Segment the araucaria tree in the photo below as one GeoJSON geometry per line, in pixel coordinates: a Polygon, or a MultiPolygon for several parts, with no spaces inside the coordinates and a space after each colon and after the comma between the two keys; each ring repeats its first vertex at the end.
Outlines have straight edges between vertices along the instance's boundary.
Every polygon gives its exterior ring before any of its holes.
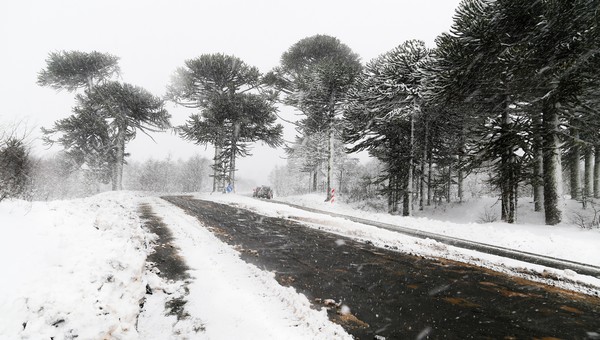
{"type": "Polygon", "coordinates": [[[282,102],[287,105],[293,106],[306,116],[298,124],[302,137],[309,138],[312,134],[323,133],[328,134],[327,145],[327,202],[331,199],[333,180],[335,146],[334,139],[341,138],[340,124],[343,105],[347,92],[362,69],[359,56],[337,38],[325,35],[316,35],[300,40],[281,56],[281,64],[269,74],[268,78],[271,85],[282,94],[282,102]]]}
{"type": "Polygon", "coordinates": [[[387,178],[389,185],[388,194],[391,210],[395,211],[397,204],[402,196],[403,208],[403,216],[411,215],[412,205],[416,144],[415,135],[418,122],[422,122],[421,78],[423,74],[420,66],[428,57],[430,52],[421,41],[410,40],[368,63],[364,71],[349,95],[345,115],[346,127],[345,140],[353,146],[352,151],[367,150],[386,165],[387,178]]]}
{"type": "MultiPolygon", "coordinates": [[[[433,94],[431,99],[436,105],[450,107],[452,114],[461,124],[462,150],[469,151],[466,166],[471,169],[479,168],[484,164],[489,164],[494,171],[490,182],[500,191],[501,211],[501,219],[512,224],[516,218],[518,184],[525,179],[523,161],[530,157],[522,157],[526,150],[530,150],[531,122],[526,118],[521,95],[513,89],[511,66],[515,55],[489,25],[494,16],[488,5],[475,1],[465,1],[459,6],[451,34],[442,34],[437,40],[438,47],[434,64],[438,71],[430,89],[433,94]]],[[[517,36],[511,33],[511,37],[517,36]]]]}
{"type": "Polygon", "coordinates": [[[262,91],[262,78],[259,70],[246,64],[237,57],[221,54],[205,54],[197,58],[185,61],[185,66],[176,70],[167,92],[168,99],[185,107],[199,109],[198,113],[192,114],[187,122],[179,128],[183,138],[203,145],[212,144],[215,149],[213,168],[213,191],[222,190],[227,182],[235,188],[236,158],[250,155],[250,144],[259,141],[271,147],[282,145],[282,126],[276,123],[276,109],[269,96],[262,91]]]}
{"type": "Polygon", "coordinates": [[[370,62],[350,93],[346,113],[346,142],[351,143],[355,150],[367,150],[386,165],[388,192],[392,212],[402,194],[405,215],[416,187],[422,203],[425,195],[424,183],[438,195],[440,183],[446,182],[445,195],[450,201],[450,187],[456,182],[459,201],[463,195],[462,180],[469,171],[487,170],[490,183],[499,194],[502,220],[511,223],[516,221],[519,194],[524,183],[532,186],[536,212],[543,208],[547,225],[561,223],[562,168],[561,155],[568,155],[572,198],[585,200],[600,195],[600,181],[598,101],[591,94],[598,91],[599,79],[597,70],[600,65],[600,32],[598,26],[597,1],[569,0],[521,2],[508,0],[464,0],[458,7],[450,33],[442,34],[436,41],[438,47],[429,53],[421,43],[409,42],[370,62]],[[581,186],[580,162],[584,158],[584,180],[581,186]],[[421,176],[418,185],[412,180],[414,172],[421,176]],[[426,163],[428,168],[428,180],[424,182],[426,163]]]}
{"type": "Polygon", "coordinates": [[[38,84],[58,89],[66,89],[72,92],[83,87],[84,91],[76,96],[77,104],[71,116],[57,121],[51,129],[43,129],[46,142],[50,144],[57,143],[61,144],[78,168],[84,164],[94,173],[95,178],[106,182],[111,181],[113,190],[122,190],[122,176],[126,153],[125,148],[126,143],[135,137],[137,131],[162,131],[169,127],[170,116],[164,107],[164,102],[142,88],[109,80],[110,77],[118,72],[117,57],[96,52],[87,53],[74,51],[68,52],[51,53],[47,61],[47,68],[39,73],[38,84]]]}
{"type": "Polygon", "coordinates": [[[546,223],[552,225],[562,222],[562,213],[559,202],[562,193],[561,154],[569,154],[571,178],[571,195],[576,198],[581,195],[579,176],[580,148],[584,151],[587,178],[583,193],[588,196],[592,194],[592,149],[596,144],[598,129],[593,129],[598,107],[589,101],[589,91],[598,89],[597,67],[600,61],[600,38],[597,22],[597,2],[584,0],[519,2],[507,0],[464,0],[458,8],[450,34],[444,34],[437,39],[437,70],[432,75],[434,87],[429,89],[437,105],[444,105],[456,113],[465,112],[476,118],[474,126],[463,120],[471,153],[469,161],[472,168],[479,166],[485,162],[492,165],[493,175],[492,181],[500,191],[503,221],[515,222],[519,182],[528,182],[532,185],[536,210],[541,210],[543,202],[546,223]]]}

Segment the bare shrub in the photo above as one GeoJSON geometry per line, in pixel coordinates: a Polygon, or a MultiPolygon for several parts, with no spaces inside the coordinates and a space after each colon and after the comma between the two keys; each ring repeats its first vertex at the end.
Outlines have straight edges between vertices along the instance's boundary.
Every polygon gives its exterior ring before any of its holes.
{"type": "Polygon", "coordinates": [[[492,223],[497,221],[498,217],[497,213],[494,212],[492,208],[488,208],[486,207],[483,213],[478,216],[478,218],[477,222],[480,223],[492,223]]]}
{"type": "Polygon", "coordinates": [[[592,201],[587,201],[586,207],[591,208],[591,212],[589,209],[586,214],[582,211],[575,211],[570,214],[570,222],[578,226],[583,229],[593,229],[600,228],[600,208],[597,204],[592,201]]]}

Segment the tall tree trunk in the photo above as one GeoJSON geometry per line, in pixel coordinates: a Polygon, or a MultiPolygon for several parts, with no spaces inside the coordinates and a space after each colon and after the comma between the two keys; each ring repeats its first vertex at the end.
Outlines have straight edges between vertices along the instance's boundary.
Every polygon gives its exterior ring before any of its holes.
{"type": "Polygon", "coordinates": [[[597,145],[593,148],[595,149],[594,166],[593,180],[594,186],[593,190],[594,194],[594,198],[600,198],[600,146],[598,145],[597,145]]]}
{"type": "Polygon", "coordinates": [[[115,162],[113,165],[111,172],[111,190],[114,191],[119,191],[118,186],[118,171],[117,167],[118,161],[115,156],[115,162]]]}
{"type": "Polygon", "coordinates": [[[403,216],[411,216],[412,214],[413,177],[414,148],[414,130],[415,120],[414,116],[416,112],[413,112],[410,116],[410,137],[409,148],[408,171],[407,177],[405,185],[403,205],[403,216]]]}
{"type": "Polygon", "coordinates": [[[213,193],[217,191],[219,172],[219,167],[218,163],[220,151],[220,147],[218,146],[218,142],[215,142],[215,153],[213,161],[213,189],[212,191],[213,193]]]}
{"type": "Polygon", "coordinates": [[[312,192],[317,192],[318,182],[318,176],[319,166],[317,165],[316,164],[315,169],[313,174],[312,183],[312,192]]]}
{"type": "Polygon", "coordinates": [[[571,128],[571,134],[574,140],[569,155],[570,182],[570,190],[571,198],[577,200],[581,198],[580,168],[580,161],[581,157],[580,152],[580,147],[578,142],[579,138],[579,132],[576,128],[571,128]]]}
{"type": "Polygon", "coordinates": [[[584,164],[584,195],[586,200],[592,197],[593,193],[593,169],[594,159],[593,148],[590,146],[586,146],[584,156],[585,161],[584,164]]]}
{"type": "Polygon", "coordinates": [[[388,213],[393,214],[394,210],[395,199],[394,198],[395,193],[394,189],[395,190],[392,178],[390,178],[388,184],[388,213]]]}
{"type": "Polygon", "coordinates": [[[432,155],[432,147],[430,143],[428,150],[428,165],[427,186],[427,206],[431,206],[432,192],[432,162],[433,164],[432,155]]]}
{"type": "Polygon", "coordinates": [[[419,210],[424,210],[425,200],[425,184],[426,180],[425,175],[426,151],[426,148],[423,152],[423,157],[420,163],[420,169],[419,190],[419,210]]]}
{"type": "Polygon", "coordinates": [[[398,194],[397,181],[397,177],[396,175],[392,175],[389,180],[388,187],[388,212],[391,214],[396,213],[398,210],[398,194]]]}
{"type": "Polygon", "coordinates": [[[334,132],[333,127],[330,127],[329,134],[328,152],[327,175],[327,197],[325,201],[329,202],[332,198],[332,183],[333,179],[334,155],[334,132]]]}
{"type": "Polygon", "coordinates": [[[463,127],[460,131],[458,160],[457,169],[457,193],[459,202],[463,203],[464,195],[464,177],[463,164],[466,151],[465,142],[465,137],[464,124],[463,127]]]}
{"type": "Polygon", "coordinates": [[[544,198],[543,197],[543,148],[542,125],[542,118],[541,113],[534,113],[533,128],[534,132],[533,145],[533,176],[532,181],[534,205],[534,211],[542,211],[544,198]]]}
{"type": "Polygon", "coordinates": [[[338,195],[341,194],[342,190],[343,180],[343,167],[341,167],[339,177],[339,184],[337,192],[338,195]]]}
{"type": "Polygon", "coordinates": [[[114,170],[112,184],[112,191],[118,191],[122,190],[122,180],[123,170],[125,142],[126,124],[122,123],[117,127],[116,150],[116,162],[114,166],[114,170]]]}
{"type": "Polygon", "coordinates": [[[463,158],[462,160],[463,156],[461,153],[459,156],[458,162],[457,179],[457,193],[459,201],[460,202],[462,203],[464,194],[463,189],[464,180],[463,178],[464,176],[461,164],[462,164],[463,158]]]}
{"type": "Polygon", "coordinates": [[[511,185],[511,187],[508,191],[506,196],[508,201],[507,208],[507,217],[506,222],[511,224],[515,222],[515,195],[513,191],[514,186],[513,188],[511,185]]]}
{"type": "Polygon", "coordinates": [[[451,160],[447,167],[446,192],[446,202],[449,203],[451,202],[451,189],[452,181],[451,164],[451,160]]]}
{"type": "Polygon", "coordinates": [[[429,141],[428,143],[429,137],[429,125],[426,119],[424,122],[424,135],[422,151],[422,156],[420,164],[420,171],[419,194],[419,211],[424,209],[425,200],[424,195],[425,197],[425,165],[427,157],[427,152],[429,141]]]}
{"type": "Polygon", "coordinates": [[[560,142],[558,134],[559,128],[559,119],[556,104],[550,99],[543,100],[543,136],[544,140],[543,155],[544,203],[545,219],[546,225],[555,225],[561,222],[562,218],[562,212],[559,207],[559,199],[562,194],[562,186],[560,182],[562,181],[560,154],[560,142]]]}
{"type": "Polygon", "coordinates": [[[336,91],[332,90],[330,94],[328,109],[329,120],[328,124],[329,134],[328,153],[327,176],[327,196],[325,201],[328,202],[331,200],[332,196],[333,173],[334,161],[334,131],[335,109],[335,103],[336,91]]]}
{"type": "Polygon", "coordinates": [[[514,187],[513,190],[513,195],[514,209],[513,207],[514,214],[513,221],[516,222],[517,222],[518,212],[518,183],[516,182],[514,187]]]}
{"type": "Polygon", "coordinates": [[[234,187],[235,189],[235,172],[236,150],[236,146],[235,142],[233,143],[232,144],[232,149],[230,157],[230,167],[228,177],[229,178],[228,182],[228,186],[230,186],[233,192],[235,192],[234,187]]]}
{"type": "Polygon", "coordinates": [[[401,198],[402,189],[404,184],[402,183],[401,179],[397,176],[395,177],[394,188],[395,201],[394,204],[394,212],[398,214],[399,208],[399,206],[401,198]]]}
{"type": "Polygon", "coordinates": [[[231,151],[230,160],[229,179],[229,183],[231,186],[234,193],[236,190],[235,181],[236,163],[237,143],[241,126],[241,123],[237,122],[233,124],[233,129],[231,139],[231,151]]]}
{"type": "MultiPolygon", "coordinates": [[[[502,145],[503,151],[501,158],[501,166],[499,170],[502,208],[501,219],[508,223],[514,223],[515,219],[515,194],[514,190],[516,183],[513,155],[513,147],[511,143],[506,142],[502,145]]],[[[508,100],[504,102],[504,109],[502,113],[501,130],[503,135],[508,136],[510,135],[511,123],[508,108],[508,100]]]]}
{"type": "Polygon", "coordinates": [[[501,220],[507,222],[508,220],[508,203],[509,199],[508,195],[508,191],[504,188],[506,184],[502,184],[501,193],[501,220]]]}

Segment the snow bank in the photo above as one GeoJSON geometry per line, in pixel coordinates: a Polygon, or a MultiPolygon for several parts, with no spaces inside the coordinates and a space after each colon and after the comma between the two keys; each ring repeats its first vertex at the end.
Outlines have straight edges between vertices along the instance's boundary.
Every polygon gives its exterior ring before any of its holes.
{"type": "Polygon", "coordinates": [[[0,240],[0,260],[2,271],[0,283],[0,339],[71,339],[101,339],[105,338],[138,339],[138,334],[135,328],[140,302],[146,292],[142,280],[146,255],[146,240],[136,213],[138,197],[130,193],[105,193],[90,198],[68,201],[39,202],[7,201],[0,203],[0,215],[2,236],[0,240]]]}

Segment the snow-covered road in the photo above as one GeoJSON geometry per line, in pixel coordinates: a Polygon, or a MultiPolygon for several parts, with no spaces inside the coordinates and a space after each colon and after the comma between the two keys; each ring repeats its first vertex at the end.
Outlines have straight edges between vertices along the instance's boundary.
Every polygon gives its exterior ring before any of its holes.
{"type": "MultiPolygon", "coordinates": [[[[326,338],[350,338],[339,326],[330,322],[325,312],[312,309],[304,296],[278,284],[271,273],[265,272],[240,260],[238,252],[220,241],[194,218],[159,198],[132,192],[98,194],[90,198],[47,202],[4,201],[0,203],[0,218],[3,234],[0,240],[0,266],[2,273],[0,284],[0,339],[78,338],[83,339],[164,339],[170,336],[207,339],[326,338]],[[190,268],[191,279],[187,284],[188,293],[181,283],[164,282],[146,268],[145,263],[153,238],[142,226],[138,213],[138,206],[147,202],[172,230],[181,253],[190,268]],[[164,300],[173,293],[187,297],[186,310],[190,317],[178,323],[176,317],[164,316],[164,300]],[[155,293],[150,296],[145,292],[148,284],[155,293]],[[145,298],[144,311],[140,316],[140,304],[145,298]]],[[[529,272],[543,273],[547,268],[470,251],[464,251],[432,241],[400,236],[394,232],[236,195],[199,195],[204,199],[220,201],[276,217],[303,217],[307,226],[369,242],[382,247],[394,247],[404,252],[429,257],[444,257],[527,277],[529,272]]],[[[501,226],[482,226],[476,236],[494,235],[508,244],[513,238],[515,246],[542,244],[553,255],[564,250],[554,248],[569,247],[572,236],[581,257],[597,262],[599,233],[595,231],[576,231],[566,227],[552,230],[553,242],[547,243],[548,236],[532,227],[520,234],[501,226]]],[[[546,271],[560,287],[578,290],[585,285],[587,293],[598,294],[600,280],[568,271],[546,271]]],[[[465,234],[472,233],[478,226],[465,224],[465,234]]],[[[447,224],[446,232],[461,228],[460,224],[447,224]]]]}

